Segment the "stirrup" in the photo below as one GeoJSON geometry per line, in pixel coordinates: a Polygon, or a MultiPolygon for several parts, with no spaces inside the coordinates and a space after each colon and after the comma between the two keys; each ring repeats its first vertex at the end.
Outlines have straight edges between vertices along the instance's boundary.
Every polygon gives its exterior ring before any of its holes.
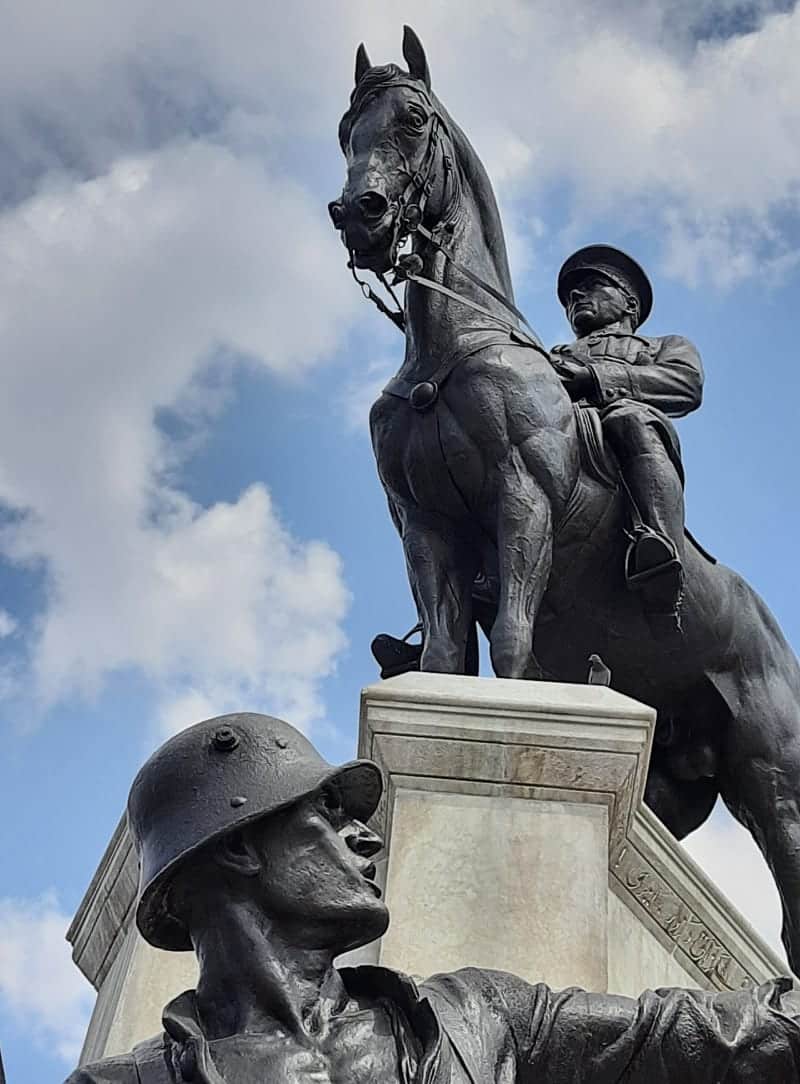
{"type": "Polygon", "coordinates": [[[640,589],[653,580],[670,578],[674,580],[676,592],[680,590],[682,579],[682,566],[677,554],[676,548],[669,538],[655,531],[645,530],[635,533],[626,551],[625,572],[627,586],[633,590],[640,589]]]}
{"type": "Polygon", "coordinates": [[[387,634],[380,634],[373,639],[371,649],[373,656],[380,667],[380,679],[385,679],[405,673],[419,670],[422,651],[422,644],[412,644],[408,643],[409,638],[416,633],[421,631],[421,625],[417,625],[402,638],[397,638],[387,634]]]}

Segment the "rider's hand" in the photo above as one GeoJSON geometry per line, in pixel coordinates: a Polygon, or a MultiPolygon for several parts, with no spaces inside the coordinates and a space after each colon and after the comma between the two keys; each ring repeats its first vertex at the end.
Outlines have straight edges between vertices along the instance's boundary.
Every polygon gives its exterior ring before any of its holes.
{"type": "Polygon", "coordinates": [[[594,387],[594,382],[592,374],[589,368],[571,359],[559,359],[556,369],[568,394],[573,401],[591,397],[594,387]]]}

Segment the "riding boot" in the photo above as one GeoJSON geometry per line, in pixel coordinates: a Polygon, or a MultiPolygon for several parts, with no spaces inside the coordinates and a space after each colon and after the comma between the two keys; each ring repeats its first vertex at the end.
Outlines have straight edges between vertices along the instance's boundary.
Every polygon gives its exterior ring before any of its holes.
{"type": "Polygon", "coordinates": [[[421,630],[421,626],[416,626],[401,639],[387,634],[380,634],[373,639],[371,649],[373,656],[380,667],[380,678],[385,679],[405,673],[419,670],[422,651],[422,644],[408,643],[410,637],[421,630]]]}
{"type": "Polygon", "coordinates": [[[633,538],[626,557],[626,576],[629,587],[641,592],[648,620],[654,633],[667,635],[680,630],[680,608],[683,584],[683,570],[682,565],[684,517],[683,490],[677,472],[666,451],[634,455],[622,464],[623,475],[633,501],[641,521],[634,526],[633,538]]]}

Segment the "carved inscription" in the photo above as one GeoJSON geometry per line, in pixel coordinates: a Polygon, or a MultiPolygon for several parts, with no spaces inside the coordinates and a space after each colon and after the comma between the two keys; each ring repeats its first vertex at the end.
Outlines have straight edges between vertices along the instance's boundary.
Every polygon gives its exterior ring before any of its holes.
{"type": "Polygon", "coordinates": [[[733,990],[755,985],[756,981],[725,948],[701,919],[695,915],[661,877],[650,868],[633,848],[625,844],[617,850],[610,868],[617,879],[652,917],[667,935],[718,988],[733,990]]]}

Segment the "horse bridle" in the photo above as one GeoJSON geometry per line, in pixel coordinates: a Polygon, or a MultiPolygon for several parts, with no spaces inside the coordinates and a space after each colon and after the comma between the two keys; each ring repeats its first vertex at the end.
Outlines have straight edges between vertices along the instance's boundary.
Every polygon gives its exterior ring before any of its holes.
{"type": "MultiPolygon", "coordinates": [[[[390,295],[397,308],[394,312],[356,272],[355,252],[348,246],[349,259],[348,266],[364,297],[370,301],[404,333],[405,320],[402,306],[392,287],[406,281],[443,295],[479,313],[500,326],[519,344],[533,347],[550,359],[549,355],[524,314],[498,290],[458,261],[442,238],[453,229],[460,206],[461,193],[457,170],[451,156],[443,153],[444,171],[455,179],[456,185],[450,208],[431,231],[423,223],[425,210],[436,180],[436,155],[442,130],[452,143],[446,120],[428,97],[424,96],[431,118],[427,146],[419,167],[415,169],[399,198],[390,250],[391,270],[395,276],[390,284],[384,272],[376,272],[376,276],[390,295]],[[418,234],[441,253],[450,264],[475,285],[492,297],[528,329],[524,329],[471,299],[421,274],[422,261],[417,252],[398,256],[399,249],[409,235],[418,234]]],[[[409,84],[417,93],[421,93],[420,86],[409,84]]]]}

